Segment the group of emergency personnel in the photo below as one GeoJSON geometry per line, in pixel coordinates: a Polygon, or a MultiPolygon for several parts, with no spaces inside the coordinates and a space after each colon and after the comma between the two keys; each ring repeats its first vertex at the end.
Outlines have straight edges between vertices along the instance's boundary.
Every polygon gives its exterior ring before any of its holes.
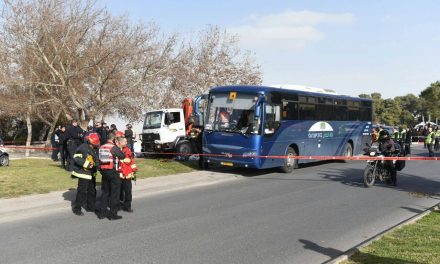
{"type": "MultiPolygon", "coordinates": [[[[128,212],[133,212],[132,205],[132,180],[136,180],[137,167],[134,161],[134,153],[133,149],[134,139],[134,135],[132,127],[129,123],[125,132],[119,131],[113,124],[109,130],[105,123],[97,122],[93,128],[89,126],[86,132],[79,126],[77,121],[73,120],[70,126],[66,127],[61,127],[56,131],[53,144],[58,142],[58,148],[54,149],[56,152],[59,147],[62,167],[71,172],[72,177],[78,179],[77,194],[72,206],[72,210],[75,215],[83,216],[82,207],[88,212],[95,212],[99,219],[117,220],[122,218],[118,213],[119,209],[128,212]],[[95,207],[96,197],[96,178],[98,171],[102,176],[102,182],[101,186],[102,194],[99,203],[99,207],[95,207]]],[[[57,154],[52,153],[52,159],[56,160],[57,154]]]]}
{"type": "MultiPolygon", "coordinates": [[[[423,129],[419,134],[422,136],[424,147],[428,149],[429,157],[434,157],[435,155],[434,151],[440,151],[440,127],[436,126],[427,125],[423,129]]],[[[411,153],[411,144],[414,139],[420,138],[416,134],[415,130],[410,128],[406,129],[404,128],[399,130],[398,128],[393,128],[393,132],[391,134],[387,132],[392,140],[397,143],[402,147],[403,154],[407,155],[411,153]]],[[[372,135],[373,142],[379,140],[381,131],[387,131],[381,127],[373,128],[372,135]]]]}
{"type": "Polygon", "coordinates": [[[384,138],[388,140],[388,139],[394,141],[392,142],[398,143],[401,148],[401,154],[405,156],[411,154],[411,146],[413,133],[412,129],[408,129],[402,128],[400,132],[395,128],[394,127],[392,133],[389,133],[388,130],[383,128],[384,127],[378,126],[380,127],[373,128],[372,135],[372,142],[381,142],[384,138]]]}
{"type": "Polygon", "coordinates": [[[439,145],[440,137],[440,130],[438,126],[434,127],[428,126],[426,129],[425,137],[424,142],[425,147],[428,149],[429,157],[434,157],[435,155],[434,151],[439,151],[440,149],[440,143],[439,145]]]}

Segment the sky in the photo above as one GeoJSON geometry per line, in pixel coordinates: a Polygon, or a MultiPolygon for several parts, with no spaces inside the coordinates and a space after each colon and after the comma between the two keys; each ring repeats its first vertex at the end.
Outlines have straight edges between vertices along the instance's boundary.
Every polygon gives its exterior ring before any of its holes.
{"type": "Polygon", "coordinates": [[[385,99],[410,93],[417,95],[431,83],[440,80],[440,1],[421,0],[417,1],[396,0],[378,1],[373,0],[355,1],[348,0],[326,1],[228,0],[179,0],[99,0],[98,4],[106,7],[115,15],[126,15],[133,21],[154,22],[167,33],[177,33],[183,38],[194,36],[209,25],[216,25],[230,33],[240,35],[239,47],[252,53],[257,63],[261,65],[264,85],[283,84],[298,84],[333,89],[338,93],[354,96],[364,93],[380,92],[385,99]]]}

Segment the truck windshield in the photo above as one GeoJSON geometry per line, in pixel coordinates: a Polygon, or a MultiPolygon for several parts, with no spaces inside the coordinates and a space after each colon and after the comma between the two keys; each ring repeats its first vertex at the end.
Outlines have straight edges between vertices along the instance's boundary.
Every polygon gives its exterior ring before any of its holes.
{"type": "Polygon", "coordinates": [[[211,96],[212,100],[209,104],[209,110],[207,122],[204,128],[209,131],[216,131],[236,133],[247,134],[258,134],[260,130],[260,119],[255,120],[254,117],[256,103],[258,99],[258,95],[242,94],[225,94],[215,94],[211,96]]]}
{"type": "Polygon", "coordinates": [[[144,124],[143,129],[157,129],[161,127],[162,120],[162,116],[163,112],[161,111],[157,111],[153,112],[150,112],[146,113],[145,121],[144,124]]]}

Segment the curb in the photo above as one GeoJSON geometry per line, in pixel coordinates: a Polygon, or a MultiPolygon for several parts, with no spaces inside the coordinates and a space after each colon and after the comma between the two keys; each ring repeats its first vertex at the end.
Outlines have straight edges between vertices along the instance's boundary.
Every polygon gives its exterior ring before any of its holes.
{"type": "MultiPolygon", "coordinates": [[[[22,196],[14,198],[0,198],[0,224],[13,221],[21,220],[61,210],[71,210],[71,200],[76,194],[76,188],[71,189],[51,192],[44,194],[34,194],[22,196]]],[[[182,173],[158,177],[147,178],[139,180],[137,185],[133,184],[133,198],[137,199],[180,191],[193,189],[232,181],[240,178],[230,173],[220,173],[209,171],[199,171],[194,172],[182,173]]],[[[97,201],[99,201],[100,188],[98,186],[97,191],[97,201]]]]}
{"type": "Polygon", "coordinates": [[[440,203],[429,208],[425,211],[421,213],[399,223],[385,230],[353,247],[345,252],[341,255],[337,257],[322,263],[329,264],[338,264],[342,262],[347,260],[356,253],[360,252],[361,249],[367,246],[380,239],[384,236],[391,232],[401,228],[407,225],[412,224],[421,219],[427,215],[435,210],[439,209],[440,203]]]}

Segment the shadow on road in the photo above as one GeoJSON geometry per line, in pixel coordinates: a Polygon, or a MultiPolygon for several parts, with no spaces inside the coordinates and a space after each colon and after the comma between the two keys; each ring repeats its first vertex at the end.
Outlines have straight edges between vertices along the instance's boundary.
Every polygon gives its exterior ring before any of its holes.
{"type": "MultiPolygon", "coordinates": [[[[239,175],[245,177],[254,177],[276,173],[280,173],[280,170],[278,168],[260,169],[247,168],[235,167],[232,168],[228,167],[213,167],[208,170],[219,173],[231,173],[239,175]]],[[[335,163],[340,163],[340,161],[328,160],[324,161],[319,161],[302,164],[299,164],[299,170],[306,168],[313,167],[317,167],[321,165],[335,163]]],[[[305,180],[303,179],[291,179],[269,178],[276,180],[305,180]]],[[[310,180],[313,181],[325,181],[323,180],[310,180]]],[[[270,179],[268,178],[257,178],[260,179],[270,179]]],[[[291,173],[295,174],[295,170],[291,173]]]]}
{"type": "MultiPolygon", "coordinates": [[[[436,199],[440,199],[438,193],[440,189],[440,182],[438,181],[406,173],[398,172],[397,177],[397,187],[391,186],[381,182],[377,182],[372,188],[387,188],[407,192],[415,196],[422,197],[427,197],[436,199]]],[[[359,168],[333,168],[320,171],[318,173],[323,179],[340,182],[345,185],[355,187],[365,188],[363,184],[363,169],[359,168]]]]}
{"type": "MultiPolygon", "coordinates": [[[[351,259],[359,263],[392,263],[411,264],[415,264],[418,262],[414,262],[400,259],[393,258],[389,258],[361,252],[357,252],[351,259]]],[[[304,249],[308,249],[327,256],[332,259],[323,263],[329,263],[335,258],[343,254],[344,252],[340,250],[329,247],[324,247],[312,241],[303,239],[297,240],[302,243],[304,249]]]]}
{"type": "Polygon", "coordinates": [[[314,251],[332,258],[334,258],[344,253],[344,252],[337,249],[332,248],[328,247],[323,247],[311,241],[303,239],[301,239],[297,240],[303,244],[303,248],[306,249],[314,251]]]}
{"type": "Polygon", "coordinates": [[[70,188],[70,189],[62,194],[63,197],[65,201],[70,201],[72,206],[73,204],[73,203],[76,197],[76,189],[74,188],[70,188]]]}

